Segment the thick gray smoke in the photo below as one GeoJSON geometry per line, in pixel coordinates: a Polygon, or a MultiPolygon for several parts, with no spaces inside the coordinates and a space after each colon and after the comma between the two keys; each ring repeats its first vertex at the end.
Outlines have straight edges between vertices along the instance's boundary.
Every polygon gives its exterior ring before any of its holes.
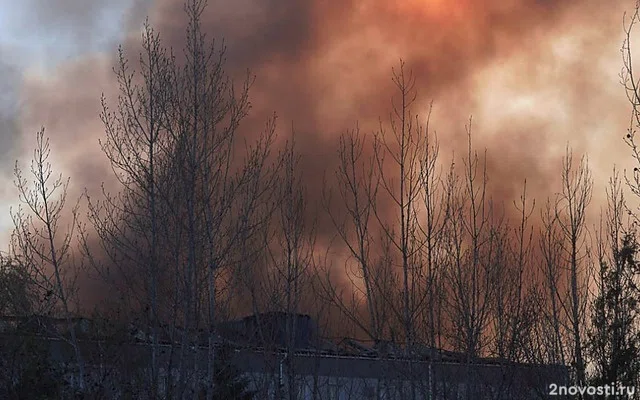
{"type": "MultiPolygon", "coordinates": [[[[475,145],[481,151],[487,147],[491,194],[496,202],[509,204],[518,196],[526,177],[530,196],[543,200],[558,189],[560,158],[568,141],[578,152],[591,151],[597,179],[607,178],[613,160],[623,157],[620,146],[626,120],[626,102],[609,63],[618,66],[622,10],[634,6],[632,1],[603,2],[598,0],[577,1],[501,0],[422,1],[350,0],[340,2],[288,0],[211,0],[202,22],[210,37],[223,38],[228,46],[228,72],[239,78],[248,67],[258,77],[251,93],[253,111],[241,128],[249,137],[262,131],[266,119],[275,111],[280,115],[280,133],[286,135],[293,122],[306,180],[311,183],[309,198],[320,198],[320,184],[325,175],[330,179],[337,164],[337,136],[358,124],[368,133],[389,115],[392,95],[391,70],[402,57],[413,71],[424,104],[435,99],[435,124],[445,157],[465,151],[464,125],[470,114],[477,115],[475,145]]],[[[118,94],[112,74],[118,38],[131,59],[136,59],[140,46],[140,27],[146,14],[162,35],[166,46],[181,49],[184,37],[183,0],[132,1],[29,0],[21,27],[29,36],[32,30],[60,38],[72,56],[42,77],[30,77],[24,87],[24,105],[29,114],[21,120],[21,132],[30,132],[45,124],[60,162],[77,192],[86,187],[97,189],[102,181],[113,181],[97,143],[104,130],[98,118],[100,93],[114,100],[118,94]]],[[[331,228],[321,224],[318,234],[331,237],[331,228]]],[[[54,46],[46,50],[54,55],[58,48],[54,46]]]]}
{"type": "Polygon", "coordinates": [[[0,179],[4,180],[11,175],[14,163],[19,153],[21,138],[20,115],[20,94],[22,83],[22,77],[18,67],[9,63],[10,55],[8,51],[4,50],[0,47],[0,179]]]}

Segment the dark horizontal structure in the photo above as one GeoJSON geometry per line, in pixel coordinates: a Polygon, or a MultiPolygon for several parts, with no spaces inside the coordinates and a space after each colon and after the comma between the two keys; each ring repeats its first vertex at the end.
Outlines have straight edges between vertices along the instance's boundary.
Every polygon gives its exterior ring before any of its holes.
{"type": "MultiPolygon", "coordinates": [[[[352,339],[345,339],[335,344],[317,337],[313,320],[305,315],[288,316],[282,313],[267,313],[221,324],[215,345],[218,352],[229,353],[229,361],[243,373],[258,399],[289,399],[292,389],[295,399],[326,400],[479,399],[557,399],[549,395],[549,384],[567,385],[569,372],[566,366],[518,364],[496,359],[479,359],[469,362],[462,354],[434,349],[419,349],[409,358],[390,343],[378,343],[371,347],[352,339]]],[[[147,369],[151,355],[151,343],[147,334],[133,328],[118,339],[90,339],[92,322],[84,319],[73,319],[80,336],[80,345],[90,379],[113,383],[112,391],[114,398],[118,398],[118,382],[121,377],[135,375],[137,369],[147,369]]],[[[36,334],[36,327],[47,327],[47,332],[57,326],[60,332],[66,321],[32,317],[28,319],[5,320],[5,332],[2,337],[5,342],[18,335],[29,335],[47,350],[50,359],[59,364],[69,364],[73,359],[73,350],[68,341],[51,336],[47,333],[36,334]],[[8,326],[27,328],[27,332],[6,328],[8,326]]],[[[162,340],[159,346],[160,365],[169,366],[162,371],[165,377],[169,373],[174,374],[171,359],[181,346],[162,340]]],[[[206,347],[204,341],[189,348],[186,363],[190,365],[199,365],[198,370],[206,371],[206,347]]]]}

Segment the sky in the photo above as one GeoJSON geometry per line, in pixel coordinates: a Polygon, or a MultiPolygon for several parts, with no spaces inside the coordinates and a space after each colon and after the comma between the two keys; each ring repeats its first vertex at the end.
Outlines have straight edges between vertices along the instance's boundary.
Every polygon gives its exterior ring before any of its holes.
{"type": "MultiPolygon", "coordinates": [[[[473,117],[474,143],[481,150],[487,148],[492,195],[508,204],[518,196],[525,178],[531,193],[542,200],[558,190],[560,160],[568,144],[579,154],[588,154],[596,182],[595,204],[602,204],[604,185],[615,162],[622,169],[632,167],[630,154],[623,141],[630,111],[620,81],[623,12],[635,6],[633,0],[600,1],[596,0],[407,0],[399,3],[382,0],[345,0],[341,2],[285,0],[211,0],[203,22],[212,36],[225,39],[228,49],[228,70],[239,78],[247,67],[257,76],[252,92],[253,111],[242,128],[249,132],[261,130],[268,115],[277,112],[282,134],[295,127],[308,181],[316,181],[336,165],[337,136],[359,124],[365,133],[373,131],[390,110],[392,91],[391,71],[402,57],[416,77],[421,109],[415,111],[425,113],[430,102],[435,106],[431,123],[439,137],[443,154],[448,156],[465,148],[465,124],[473,117]]],[[[20,2],[0,0],[0,187],[0,235],[10,231],[9,208],[18,204],[10,178],[16,158],[26,167],[36,130],[45,125],[52,142],[54,167],[72,178],[72,195],[78,195],[85,187],[92,191],[113,178],[97,143],[103,131],[99,118],[100,94],[114,99],[117,93],[111,69],[120,43],[133,59],[139,48],[140,27],[147,15],[169,46],[179,47],[183,34],[181,0],[27,0],[20,2]]]]}
{"type": "MultiPolygon", "coordinates": [[[[125,37],[127,30],[125,25],[135,6],[132,0],[119,0],[106,2],[96,1],[77,2],[65,0],[47,1],[30,0],[17,2],[3,0],[0,4],[0,122],[0,241],[5,242],[12,227],[9,209],[18,205],[18,199],[12,183],[15,162],[20,159],[22,168],[27,169],[32,150],[28,144],[33,142],[38,125],[44,125],[44,121],[40,122],[28,116],[32,105],[25,93],[30,81],[43,86],[56,79],[64,65],[72,64],[85,58],[111,53],[125,37]]],[[[54,131],[50,133],[55,146],[68,146],[63,133],[54,131]]],[[[60,160],[60,168],[64,168],[64,162],[60,160]]],[[[50,87],[50,91],[56,91],[55,87],[50,87]]],[[[3,250],[7,247],[0,245],[3,250]]]]}

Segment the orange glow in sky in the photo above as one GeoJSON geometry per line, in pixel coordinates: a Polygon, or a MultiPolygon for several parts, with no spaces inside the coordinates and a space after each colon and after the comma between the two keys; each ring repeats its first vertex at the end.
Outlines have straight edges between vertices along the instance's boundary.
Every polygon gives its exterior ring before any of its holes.
{"type": "Polygon", "coordinates": [[[445,17],[451,19],[457,19],[463,17],[466,9],[465,5],[465,1],[445,0],[405,0],[394,6],[401,12],[406,12],[421,15],[432,18],[441,18],[445,17]]]}

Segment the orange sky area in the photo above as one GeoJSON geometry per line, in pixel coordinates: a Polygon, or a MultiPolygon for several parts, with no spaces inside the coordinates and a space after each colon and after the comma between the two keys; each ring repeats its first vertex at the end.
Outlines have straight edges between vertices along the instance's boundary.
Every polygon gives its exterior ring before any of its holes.
{"type": "MultiPolygon", "coordinates": [[[[402,57],[416,78],[419,100],[413,112],[425,115],[431,100],[434,105],[431,125],[440,140],[443,165],[466,150],[465,125],[473,115],[474,146],[481,152],[487,149],[491,196],[508,206],[519,196],[525,178],[531,195],[541,204],[559,190],[560,160],[568,144],[577,154],[588,153],[596,182],[592,211],[595,216],[604,202],[604,187],[615,163],[621,169],[633,167],[629,151],[622,140],[629,122],[629,107],[620,80],[623,12],[633,8],[634,1],[553,0],[407,0],[400,2],[381,0],[346,0],[342,2],[283,0],[240,0],[235,2],[212,0],[203,20],[205,29],[214,37],[224,36],[228,49],[228,72],[239,78],[248,67],[257,77],[251,93],[253,110],[241,128],[248,138],[261,131],[268,116],[275,112],[279,115],[279,131],[284,139],[294,125],[306,181],[316,183],[336,168],[337,137],[358,124],[365,133],[374,131],[389,116],[392,96],[391,71],[402,57]]],[[[97,143],[104,130],[98,117],[101,92],[113,101],[118,94],[111,69],[117,52],[115,46],[108,52],[91,52],[69,59],[44,74],[41,69],[27,67],[21,100],[24,107],[19,123],[23,136],[23,160],[29,159],[35,131],[43,124],[51,137],[55,165],[72,178],[72,197],[86,189],[97,195],[102,182],[115,189],[112,173],[97,143]]],[[[168,45],[179,49],[184,36],[181,0],[157,0],[136,15],[148,14],[168,45]]],[[[123,46],[133,60],[139,50],[141,20],[123,19],[123,46]]],[[[320,185],[311,185],[309,198],[320,199],[320,185]]],[[[6,213],[15,200],[7,197],[0,211],[6,213]]],[[[331,228],[320,226],[320,234],[329,234],[331,228]]]]}

